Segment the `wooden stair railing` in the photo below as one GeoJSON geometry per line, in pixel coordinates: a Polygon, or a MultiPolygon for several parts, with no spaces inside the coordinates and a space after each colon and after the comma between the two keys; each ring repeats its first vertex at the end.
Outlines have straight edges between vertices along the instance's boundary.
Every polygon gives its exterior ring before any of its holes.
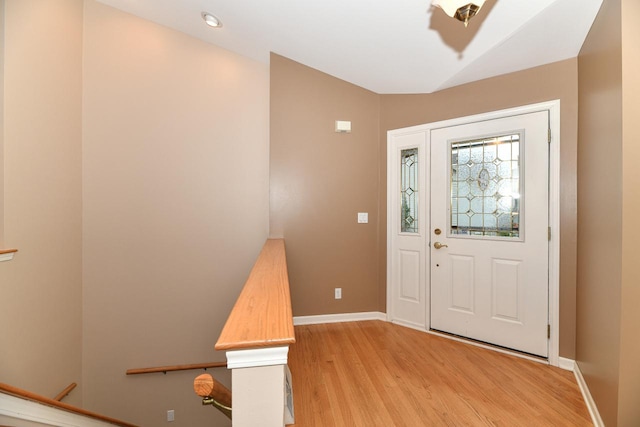
{"type": "Polygon", "coordinates": [[[195,378],[194,383],[194,390],[197,395],[203,398],[202,403],[204,405],[211,404],[223,413],[230,419],[232,418],[232,401],[231,392],[225,386],[218,382],[209,374],[204,373],[195,378]]]}
{"type": "Polygon", "coordinates": [[[146,368],[130,369],[126,371],[126,375],[133,375],[153,373],[159,373],[161,372],[165,374],[168,372],[176,371],[193,370],[213,368],[227,367],[227,362],[209,362],[211,363],[190,364],[155,367],[146,368]]]}
{"type": "Polygon", "coordinates": [[[136,425],[132,424],[106,416],[80,408],[43,396],[4,383],[0,383],[0,393],[6,394],[45,405],[59,409],[79,415],[85,416],[103,422],[113,424],[120,427],[137,427],[136,425]]]}
{"type": "Polygon", "coordinates": [[[76,382],[72,383],[64,389],[57,395],[54,398],[55,401],[60,401],[70,393],[73,389],[77,387],[77,386],[76,382]]]}

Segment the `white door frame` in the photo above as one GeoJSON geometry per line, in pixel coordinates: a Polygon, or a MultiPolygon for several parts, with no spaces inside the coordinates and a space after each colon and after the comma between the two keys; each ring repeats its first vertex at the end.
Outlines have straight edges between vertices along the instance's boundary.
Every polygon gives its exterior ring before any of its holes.
{"type": "MultiPolygon", "coordinates": [[[[545,102],[437,122],[387,131],[387,171],[391,170],[390,163],[393,157],[390,143],[393,136],[418,132],[426,132],[428,145],[430,143],[431,131],[436,129],[483,121],[498,119],[505,117],[543,111],[549,111],[549,122],[551,134],[551,141],[549,149],[549,224],[551,231],[549,246],[549,321],[551,335],[549,340],[548,363],[553,366],[559,366],[559,309],[560,253],[560,100],[545,102]]],[[[388,172],[387,177],[387,321],[394,321],[392,298],[392,252],[391,248],[393,225],[390,223],[394,206],[390,202],[392,182],[392,176],[388,172]]],[[[428,288],[426,294],[426,331],[430,330],[430,293],[428,288]]],[[[431,286],[427,277],[427,287],[431,286]]]]}

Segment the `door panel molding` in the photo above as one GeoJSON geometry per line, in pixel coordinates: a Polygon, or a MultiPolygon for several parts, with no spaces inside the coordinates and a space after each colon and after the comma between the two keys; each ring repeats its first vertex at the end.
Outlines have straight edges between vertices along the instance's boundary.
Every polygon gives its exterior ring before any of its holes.
{"type": "Polygon", "coordinates": [[[472,314],[475,312],[475,306],[474,265],[474,257],[463,255],[458,255],[452,254],[449,273],[452,286],[449,292],[449,310],[472,314]]]}
{"type": "Polygon", "coordinates": [[[399,250],[400,260],[400,276],[401,274],[400,285],[401,293],[399,294],[399,298],[412,302],[420,302],[420,258],[421,254],[419,251],[399,250]]]}
{"type": "Polygon", "coordinates": [[[523,300],[523,292],[521,291],[522,281],[521,261],[505,259],[492,258],[492,317],[497,320],[522,324],[521,313],[520,307],[525,303],[523,300]]]}

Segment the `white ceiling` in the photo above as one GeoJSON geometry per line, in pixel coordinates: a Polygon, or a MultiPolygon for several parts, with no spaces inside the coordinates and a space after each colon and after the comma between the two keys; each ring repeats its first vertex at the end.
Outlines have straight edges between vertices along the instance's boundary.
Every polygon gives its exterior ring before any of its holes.
{"type": "Polygon", "coordinates": [[[265,63],[269,62],[269,52],[273,52],[378,93],[428,93],[469,82],[578,56],[581,46],[601,5],[603,0],[488,0],[467,28],[430,5],[429,0],[107,0],[98,1],[265,63]],[[200,15],[204,10],[217,16],[224,23],[221,29],[213,29],[205,25],[200,15]]]}

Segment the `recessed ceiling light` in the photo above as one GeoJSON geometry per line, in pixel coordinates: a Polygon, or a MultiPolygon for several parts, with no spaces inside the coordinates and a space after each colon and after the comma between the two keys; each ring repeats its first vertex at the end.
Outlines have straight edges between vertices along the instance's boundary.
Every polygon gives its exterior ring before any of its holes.
{"type": "Polygon", "coordinates": [[[222,23],[218,18],[211,14],[207,12],[202,12],[201,15],[206,24],[210,26],[215,28],[219,28],[222,27],[222,23]]]}

